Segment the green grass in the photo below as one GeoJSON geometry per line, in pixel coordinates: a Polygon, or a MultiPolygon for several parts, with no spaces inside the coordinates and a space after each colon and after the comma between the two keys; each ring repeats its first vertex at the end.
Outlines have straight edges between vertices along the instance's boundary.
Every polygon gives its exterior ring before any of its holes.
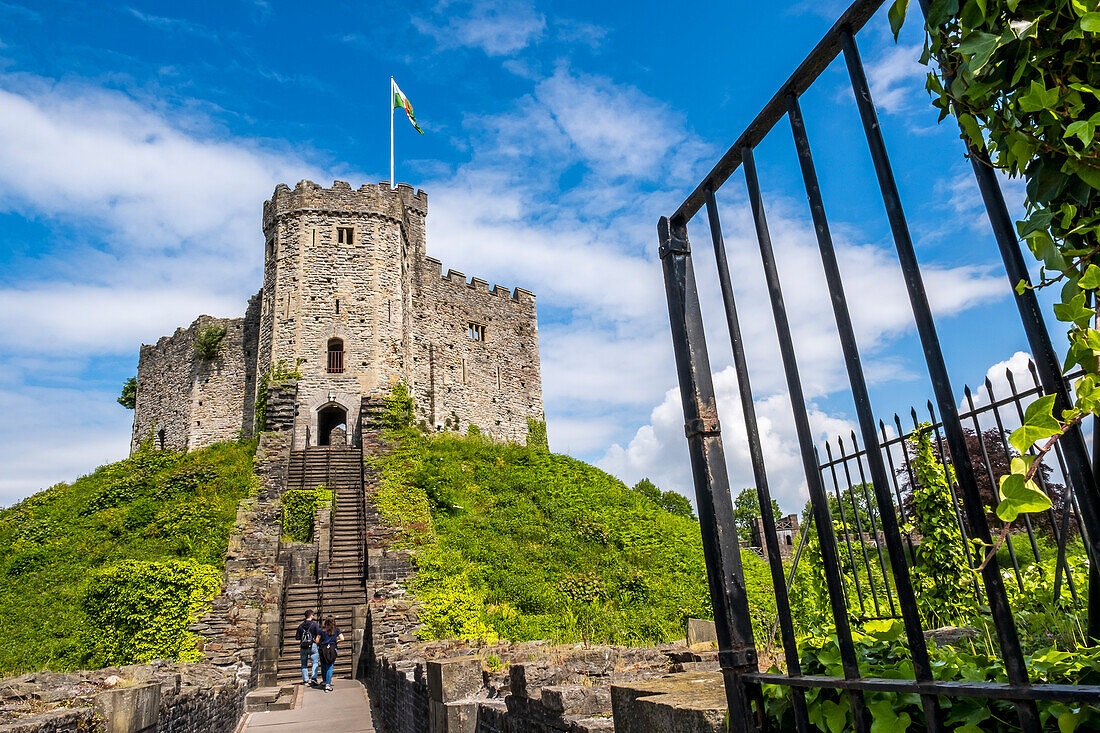
{"type": "MultiPolygon", "coordinates": [[[[377,501],[385,519],[406,529],[401,544],[417,549],[418,578],[414,590],[424,609],[421,615],[427,637],[504,638],[517,641],[546,638],[564,642],[583,640],[640,645],[682,638],[684,617],[710,618],[710,605],[698,521],[670,513],[603,471],[569,457],[479,437],[445,433],[427,436],[408,431],[391,434],[398,443],[394,453],[377,460],[383,479],[377,501]]],[[[753,555],[746,559],[751,595],[771,595],[766,565],[753,555]]],[[[761,619],[767,616],[768,599],[762,597],[761,619]]]]}
{"type": "Polygon", "coordinates": [[[104,466],[70,484],[60,483],[0,513],[0,629],[0,675],[39,669],[65,670],[79,668],[90,659],[79,638],[87,620],[81,604],[89,579],[99,570],[124,560],[158,561],[185,558],[221,569],[239,501],[253,491],[252,461],[256,442],[221,443],[189,454],[144,450],[129,459],[104,466]]]}

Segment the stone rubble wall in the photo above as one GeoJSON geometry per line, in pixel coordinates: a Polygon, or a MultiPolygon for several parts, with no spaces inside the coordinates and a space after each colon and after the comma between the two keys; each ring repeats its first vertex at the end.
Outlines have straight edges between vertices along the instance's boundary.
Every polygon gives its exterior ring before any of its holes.
{"type": "Polygon", "coordinates": [[[235,729],[243,711],[248,684],[230,672],[201,664],[177,663],[160,660],[144,664],[69,673],[41,672],[0,680],[0,733],[64,733],[79,731],[149,730],[159,733],[190,733],[194,732],[229,733],[235,729]],[[19,716],[12,723],[4,721],[19,716]]]}
{"type": "Polygon", "coordinates": [[[223,319],[202,315],[186,329],[178,329],[171,337],[162,337],[156,344],[141,346],[137,378],[137,390],[131,448],[133,453],[144,440],[151,438],[155,447],[173,450],[193,450],[221,441],[252,436],[251,409],[245,410],[254,400],[256,372],[255,309],[250,306],[249,318],[223,319]],[[222,326],[227,330],[214,358],[207,362],[194,351],[195,338],[203,328],[222,326]]]}

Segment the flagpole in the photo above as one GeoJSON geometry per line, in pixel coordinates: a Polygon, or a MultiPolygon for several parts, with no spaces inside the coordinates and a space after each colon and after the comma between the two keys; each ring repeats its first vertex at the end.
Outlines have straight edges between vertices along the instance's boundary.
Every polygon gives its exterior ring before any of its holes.
{"type": "Polygon", "coordinates": [[[391,146],[390,147],[390,176],[391,190],[396,189],[394,154],[394,127],[393,122],[394,100],[394,81],[391,74],[391,85],[389,93],[390,129],[391,146]]]}

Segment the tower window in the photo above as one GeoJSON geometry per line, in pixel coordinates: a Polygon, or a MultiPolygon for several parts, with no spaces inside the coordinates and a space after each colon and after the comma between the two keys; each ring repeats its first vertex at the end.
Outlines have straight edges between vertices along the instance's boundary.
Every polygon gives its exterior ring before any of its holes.
{"type": "Polygon", "coordinates": [[[461,359],[461,379],[463,384],[468,384],[468,368],[466,359],[461,359]]]}
{"type": "Polygon", "coordinates": [[[486,335],[486,329],[485,325],[472,322],[468,322],[468,337],[473,340],[478,341],[485,341],[486,335]]]}
{"type": "Polygon", "coordinates": [[[338,244],[346,244],[348,245],[353,244],[353,233],[354,231],[352,227],[337,227],[337,240],[338,244]]]}
{"type": "Polygon", "coordinates": [[[328,341],[327,354],[327,372],[331,374],[344,373],[344,346],[342,340],[338,338],[333,338],[328,341]]]}

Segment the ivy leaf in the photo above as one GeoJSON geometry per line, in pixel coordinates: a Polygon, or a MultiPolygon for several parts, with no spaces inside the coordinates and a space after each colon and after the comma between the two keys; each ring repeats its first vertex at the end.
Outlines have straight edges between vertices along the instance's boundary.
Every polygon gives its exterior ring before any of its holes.
{"type": "Polygon", "coordinates": [[[871,733],[904,733],[909,730],[911,719],[908,713],[896,713],[893,704],[888,698],[869,704],[868,708],[872,714],[871,733]]]}
{"type": "Polygon", "coordinates": [[[1094,33],[1100,33],[1100,12],[1090,12],[1081,17],[1080,22],[1082,30],[1094,33]]]}
{"type": "Polygon", "coordinates": [[[826,700],[821,705],[824,718],[830,733],[843,733],[847,726],[847,706],[832,701],[826,700]]]}
{"type": "MultiPolygon", "coordinates": [[[[1037,112],[1046,109],[1051,109],[1057,104],[1058,98],[1058,92],[1057,87],[1048,91],[1040,81],[1033,80],[1029,88],[1029,92],[1018,99],[1021,108],[1026,112],[1037,112]]],[[[962,50],[961,44],[959,49],[962,50]]]]}
{"type": "Polygon", "coordinates": [[[1100,288],[1100,266],[1093,264],[1089,264],[1084,274],[1078,281],[1079,287],[1089,290],[1100,288]]]}
{"type": "MultiPolygon", "coordinates": [[[[984,68],[999,45],[1000,40],[997,36],[979,31],[975,31],[969,34],[959,45],[958,49],[959,53],[970,57],[969,63],[970,71],[976,75],[984,68]]],[[[1054,93],[1055,102],[1057,99],[1057,89],[1054,93]]]]}
{"type": "Polygon", "coordinates": [[[1060,271],[1066,269],[1067,264],[1061,252],[1046,231],[1038,231],[1027,237],[1027,244],[1037,259],[1043,262],[1048,269],[1060,271]]]}
{"type": "MultiPolygon", "coordinates": [[[[1025,482],[1025,473],[1013,473],[1000,478],[1000,494],[1002,499],[996,510],[997,516],[1002,520],[1008,522],[1014,521],[1020,513],[1034,513],[1044,511],[1052,507],[1052,503],[1048,496],[1038,488],[1034,481],[1030,480],[1025,482]]],[[[1019,458],[1014,458],[1013,461],[1014,467],[1019,458]]]]}
{"type": "Polygon", "coordinates": [[[1092,141],[1095,132],[1095,128],[1091,120],[1078,120],[1068,125],[1063,136],[1065,138],[1075,136],[1079,138],[1083,145],[1087,147],[1092,141]]]}
{"type": "Polygon", "coordinates": [[[1073,323],[1082,327],[1086,327],[1093,316],[1094,312],[1085,305],[1085,293],[1080,293],[1067,302],[1059,303],[1054,305],[1054,312],[1057,319],[1064,322],[1073,323]]]}
{"type": "Polygon", "coordinates": [[[1036,442],[1055,435],[1061,430],[1061,426],[1053,414],[1055,395],[1047,395],[1032,402],[1026,409],[1023,424],[1010,435],[1010,442],[1022,455],[1036,442]]]}
{"type": "Polygon", "coordinates": [[[1074,733],[1082,721],[1083,723],[1088,714],[1088,710],[1068,710],[1057,716],[1059,733],[1074,733]]]}
{"type": "Polygon", "coordinates": [[[898,37],[906,16],[909,0],[896,0],[890,7],[888,13],[888,19],[896,42],[898,37]]]}
{"type": "Polygon", "coordinates": [[[977,120],[970,114],[963,113],[959,115],[959,121],[966,135],[969,139],[971,144],[975,149],[980,150],[984,149],[984,141],[977,120]]]}

